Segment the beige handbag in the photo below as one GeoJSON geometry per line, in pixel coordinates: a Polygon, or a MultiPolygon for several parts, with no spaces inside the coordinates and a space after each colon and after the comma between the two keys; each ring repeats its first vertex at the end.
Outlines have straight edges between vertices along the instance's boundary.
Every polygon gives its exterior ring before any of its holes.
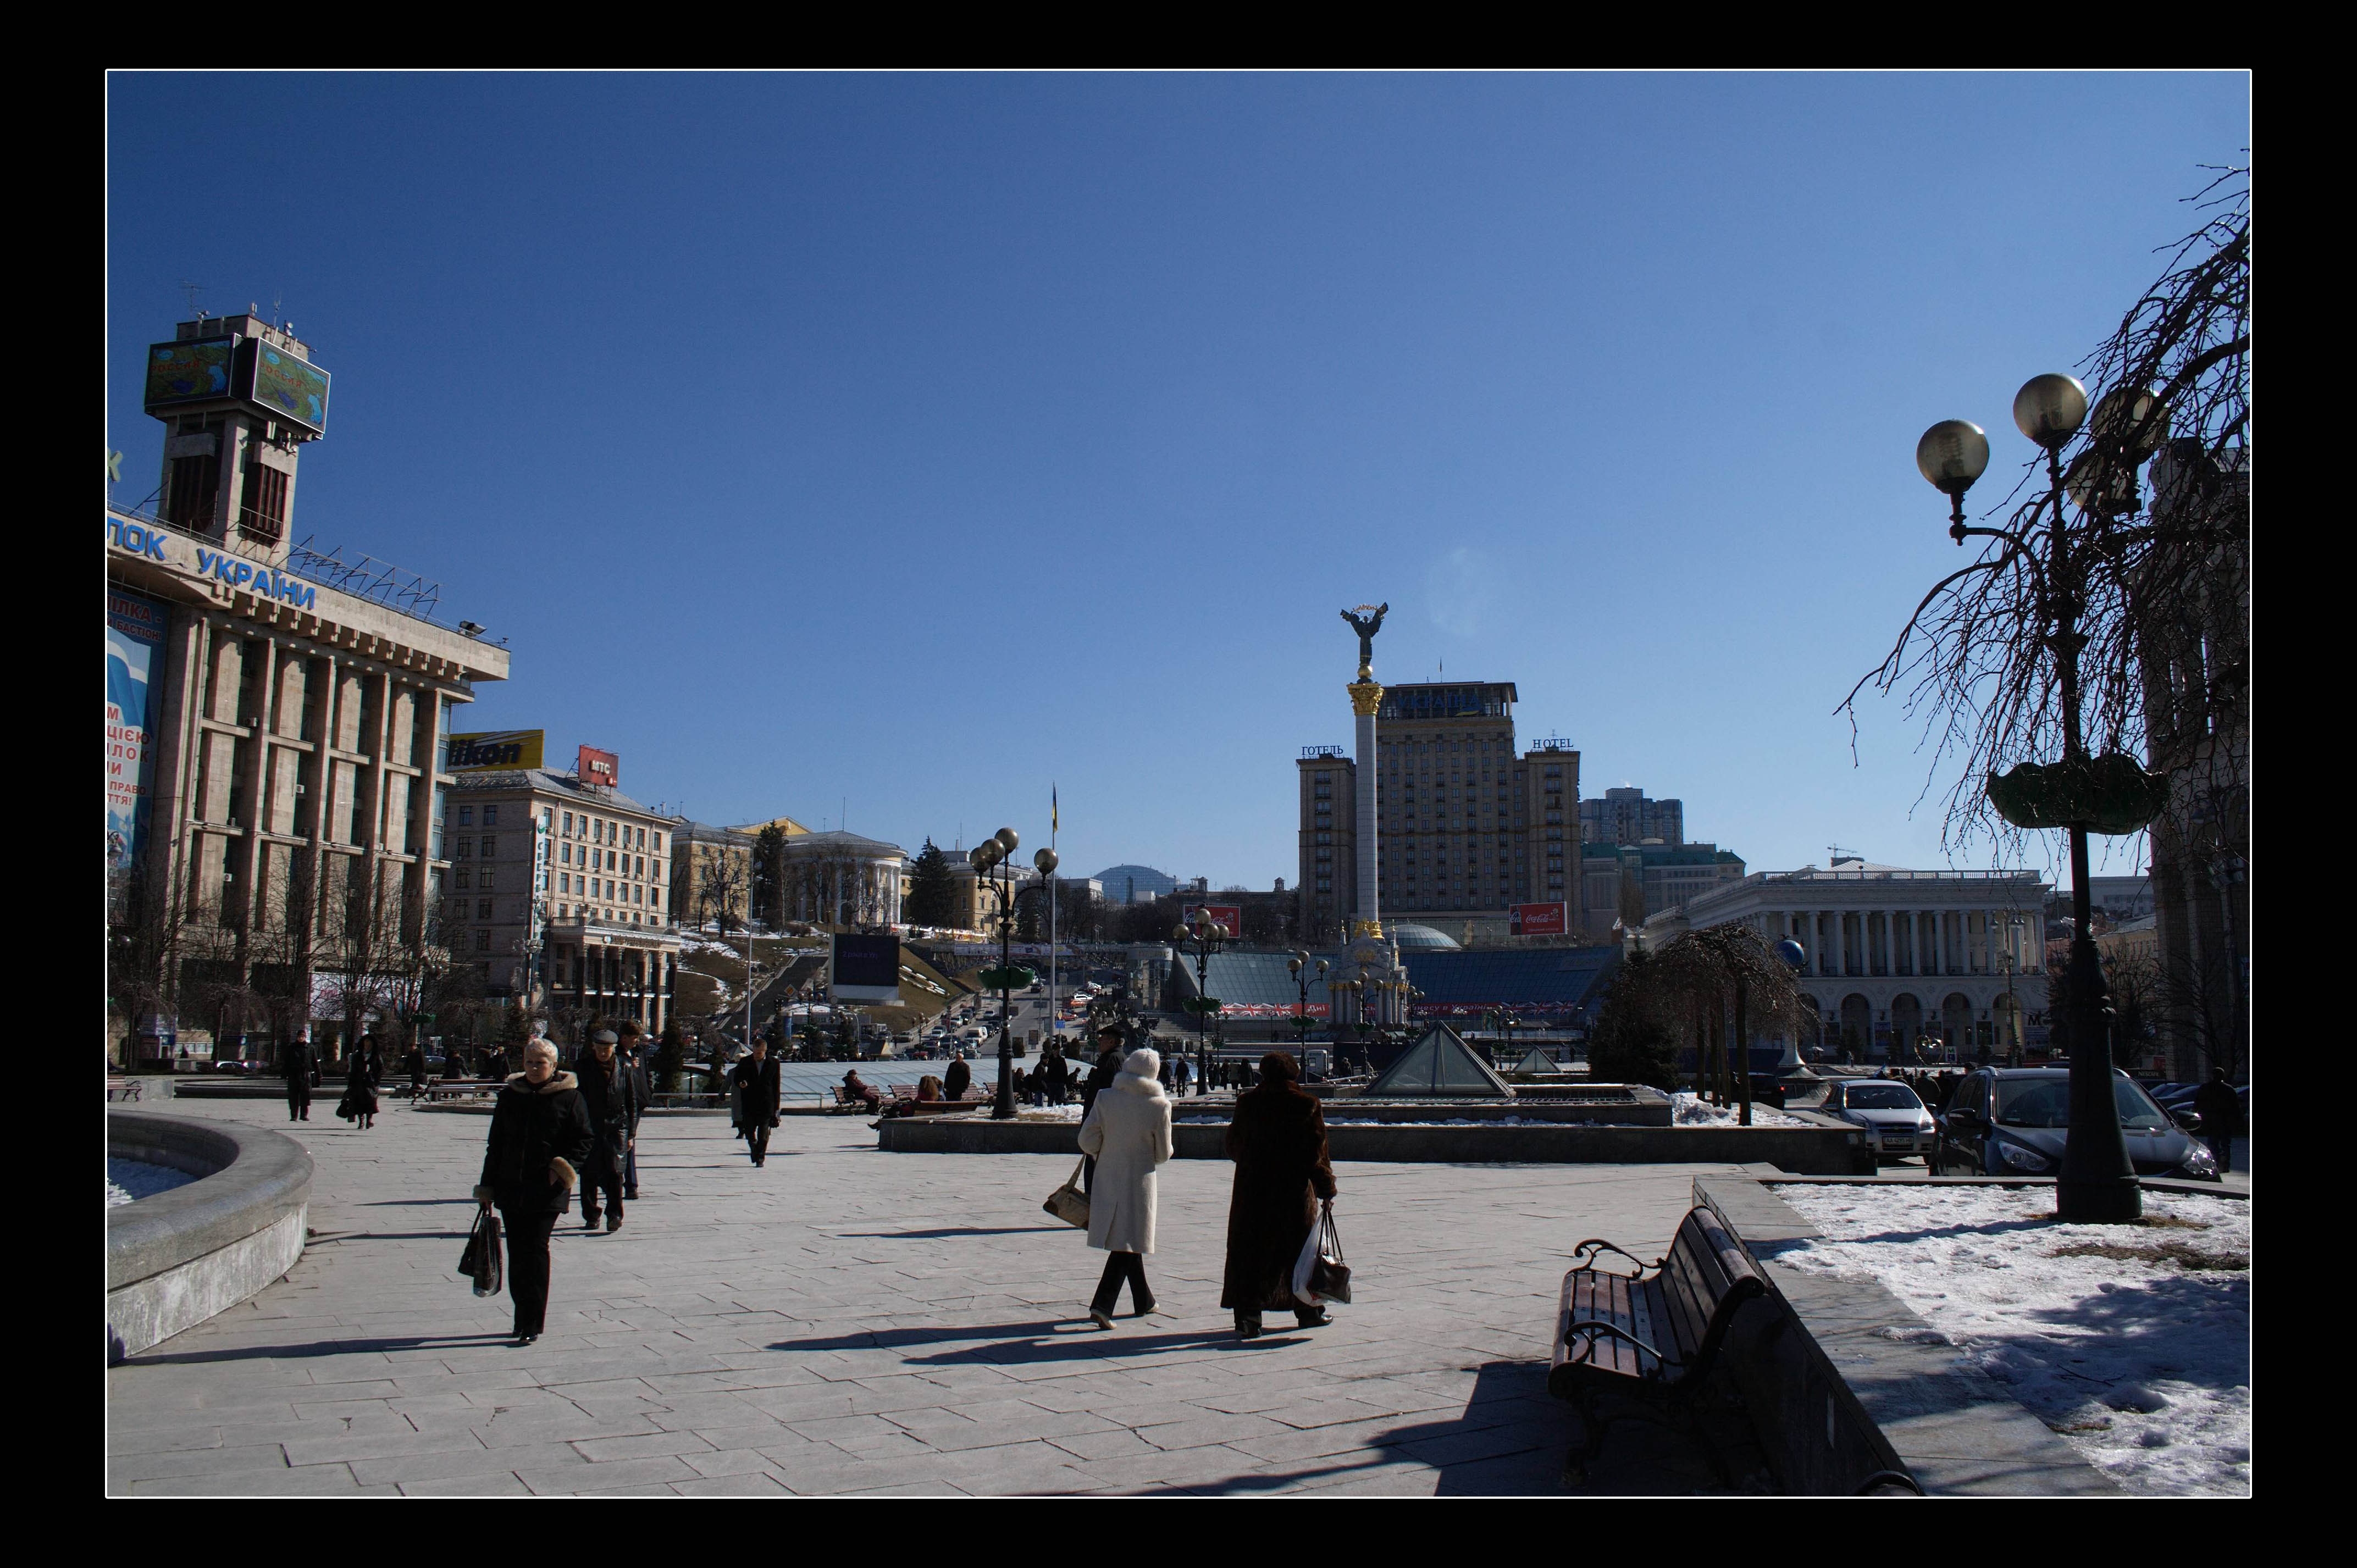
{"type": "Polygon", "coordinates": [[[1059,1187],[1043,1205],[1044,1211],[1077,1228],[1086,1229],[1090,1219],[1090,1198],[1080,1184],[1085,1161],[1076,1166],[1065,1184],[1059,1187]]]}

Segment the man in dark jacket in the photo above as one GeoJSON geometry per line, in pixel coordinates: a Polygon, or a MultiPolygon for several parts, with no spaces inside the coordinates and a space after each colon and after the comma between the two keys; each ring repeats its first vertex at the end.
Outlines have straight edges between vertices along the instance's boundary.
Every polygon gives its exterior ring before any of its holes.
{"type": "Polygon", "coordinates": [[[962,1101],[971,1084],[972,1072],[961,1050],[951,1062],[944,1076],[944,1098],[952,1101],[962,1101]]]}
{"type": "Polygon", "coordinates": [[[507,1287],[513,1305],[513,1332],[519,1347],[531,1344],[543,1332],[550,1277],[549,1241],[554,1224],[565,1210],[578,1170],[590,1155],[595,1139],[575,1074],[557,1071],[554,1046],[537,1037],[524,1047],[524,1071],[508,1079],[495,1101],[484,1165],[474,1196],[478,1203],[499,1209],[508,1245],[507,1287]]]}
{"type": "MultiPolygon", "coordinates": [[[[1120,1075],[1126,1054],[1123,1032],[1117,1026],[1106,1025],[1097,1031],[1097,1041],[1102,1053],[1081,1089],[1084,1123],[1100,1093],[1110,1087],[1120,1075]]],[[[1093,1156],[1083,1156],[1083,1192],[1092,1192],[1095,1162],[1093,1156]]]]}
{"type": "Polygon", "coordinates": [[[608,1233],[619,1230],[624,1216],[624,1172],[637,1119],[636,1081],[619,1059],[616,1032],[601,1028],[593,1036],[592,1051],[577,1069],[578,1090],[595,1134],[595,1144],[583,1169],[585,1180],[582,1195],[584,1229],[594,1229],[598,1221],[601,1193],[605,1199],[608,1233]]]}
{"type": "Polygon", "coordinates": [[[2212,1153],[2221,1177],[2232,1169],[2233,1142],[2244,1131],[2241,1101],[2222,1069],[2213,1069],[2209,1079],[2198,1089],[2192,1098],[2192,1108],[2201,1119],[2200,1133],[2212,1153]]]}
{"type": "Polygon", "coordinates": [[[291,1121],[308,1120],[315,1060],[307,1030],[299,1030],[294,1038],[281,1047],[280,1066],[285,1080],[291,1121]]]}
{"type": "Polygon", "coordinates": [[[625,1020],[619,1027],[618,1053],[625,1069],[632,1076],[634,1092],[633,1110],[629,1141],[625,1154],[623,1187],[625,1198],[635,1202],[640,1195],[634,1146],[640,1121],[651,1097],[651,1076],[642,1055],[641,1028],[636,1022],[625,1020]]]}
{"type": "Polygon", "coordinates": [[[1226,1152],[1235,1163],[1222,1304],[1233,1312],[1240,1338],[1259,1337],[1264,1309],[1293,1309],[1299,1327],[1318,1326],[1331,1320],[1317,1303],[1296,1298],[1291,1290],[1292,1270],[1318,1219],[1318,1200],[1330,1200],[1337,1193],[1319,1101],[1297,1087],[1293,1058],[1280,1051],[1268,1053],[1261,1063],[1259,1086],[1239,1095],[1225,1140],[1226,1152]]]}
{"type": "Polygon", "coordinates": [[[1038,1074],[1036,1087],[1045,1094],[1048,1103],[1058,1106],[1067,1103],[1071,1079],[1071,1066],[1064,1058],[1060,1045],[1050,1044],[1038,1074]]]}
{"type": "Polygon", "coordinates": [[[405,1057],[405,1063],[411,1081],[413,1104],[422,1101],[427,1074],[425,1055],[421,1042],[414,1040],[405,1057]]]}
{"type": "Polygon", "coordinates": [[[740,1136],[746,1140],[752,1165],[763,1166],[771,1131],[778,1125],[781,1101],[781,1079],[778,1062],[769,1056],[768,1040],[756,1036],[749,1056],[739,1060],[730,1071],[732,1116],[740,1136]]]}

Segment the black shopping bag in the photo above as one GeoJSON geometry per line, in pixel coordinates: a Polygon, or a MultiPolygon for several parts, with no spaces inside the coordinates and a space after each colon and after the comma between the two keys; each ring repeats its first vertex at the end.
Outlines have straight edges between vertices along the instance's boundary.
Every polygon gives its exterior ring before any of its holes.
{"type": "Polygon", "coordinates": [[[502,1272],[500,1223],[494,1210],[486,1206],[481,1208],[461,1259],[459,1273],[471,1278],[476,1296],[498,1295],[502,1286],[502,1272]]]}

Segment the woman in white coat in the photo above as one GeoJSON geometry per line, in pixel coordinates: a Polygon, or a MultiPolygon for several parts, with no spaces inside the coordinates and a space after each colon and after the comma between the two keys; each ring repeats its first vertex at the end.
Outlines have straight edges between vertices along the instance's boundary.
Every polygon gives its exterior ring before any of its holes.
{"type": "Polygon", "coordinates": [[[1089,1314],[1098,1328],[1110,1329],[1123,1283],[1128,1283],[1135,1315],[1143,1316],[1156,1309],[1141,1260],[1155,1250],[1157,1169],[1173,1155],[1171,1101],[1157,1079],[1160,1060],[1156,1051],[1142,1048],[1129,1054],[1114,1082],[1096,1098],[1079,1133],[1080,1149],[1096,1161],[1094,1184],[1090,1196],[1089,1244],[1110,1253],[1089,1314]]]}

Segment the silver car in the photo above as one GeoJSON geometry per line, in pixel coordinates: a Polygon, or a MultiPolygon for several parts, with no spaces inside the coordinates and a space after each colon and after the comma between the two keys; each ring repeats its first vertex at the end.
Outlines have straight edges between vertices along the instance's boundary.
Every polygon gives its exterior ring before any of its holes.
{"type": "Polygon", "coordinates": [[[1824,1112],[1867,1131],[1878,1161],[1932,1154],[1937,1129],[1932,1116],[1914,1090],[1902,1082],[1877,1079],[1834,1080],[1822,1108],[1824,1112]]]}

